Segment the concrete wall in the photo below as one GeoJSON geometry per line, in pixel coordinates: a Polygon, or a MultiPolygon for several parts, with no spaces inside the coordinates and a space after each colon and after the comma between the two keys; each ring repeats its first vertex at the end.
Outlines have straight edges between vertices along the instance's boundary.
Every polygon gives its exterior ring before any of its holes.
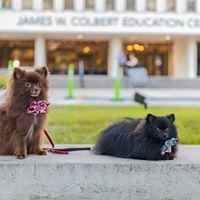
{"type": "Polygon", "coordinates": [[[200,196],[200,148],[197,146],[190,147],[186,146],[181,148],[177,159],[173,161],[164,161],[160,162],[152,161],[144,161],[129,159],[123,159],[92,155],[87,152],[76,152],[66,156],[62,155],[35,156],[31,156],[24,160],[18,160],[14,157],[0,157],[0,199],[5,200],[24,200],[28,199],[35,200],[77,200],[81,199],[88,200],[134,200],[198,200],[200,196]]]}

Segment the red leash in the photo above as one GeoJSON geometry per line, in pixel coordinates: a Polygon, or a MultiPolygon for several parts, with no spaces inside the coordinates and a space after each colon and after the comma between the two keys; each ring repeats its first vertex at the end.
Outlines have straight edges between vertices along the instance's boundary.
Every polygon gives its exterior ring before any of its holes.
{"type": "MultiPolygon", "coordinates": [[[[29,106],[27,110],[27,114],[34,114],[32,115],[37,116],[39,114],[47,113],[46,112],[48,107],[50,103],[49,102],[45,100],[40,100],[42,101],[32,101],[29,106]]],[[[67,148],[57,149],[56,150],[55,145],[49,133],[45,130],[44,129],[44,133],[50,143],[52,147],[50,148],[45,148],[43,149],[53,153],[60,154],[69,154],[69,151],[75,151],[90,150],[90,147],[74,148],[67,148]]]]}
{"type": "Polygon", "coordinates": [[[62,154],[66,155],[70,153],[67,151],[65,151],[61,150],[63,151],[55,149],[55,145],[49,133],[45,130],[44,129],[44,133],[50,143],[52,147],[50,148],[43,148],[46,150],[50,152],[58,154],[62,154]]]}

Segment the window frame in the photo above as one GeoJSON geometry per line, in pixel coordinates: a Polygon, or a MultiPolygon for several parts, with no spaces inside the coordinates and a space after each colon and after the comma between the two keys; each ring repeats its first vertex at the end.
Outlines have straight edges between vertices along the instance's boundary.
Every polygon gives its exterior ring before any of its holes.
{"type": "Polygon", "coordinates": [[[72,2],[72,8],[67,7],[67,6],[66,2],[69,1],[69,0],[64,0],[64,10],[71,10],[69,11],[74,10],[74,0],[70,0],[72,2]]]}
{"type": "Polygon", "coordinates": [[[115,11],[115,0],[105,0],[105,10],[108,11],[115,11]],[[112,9],[108,9],[108,4],[109,2],[107,1],[112,1],[113,7],[112,9]]]}
{"type": "Polygon", "coordinates": [[[186,4],[187,8],[186,6],[186,11],[190,13],[194,13],[197,12],[197,7],[196,9],[197,1],[198,0],[193,0],[194,7],[193,5],[194,9],[195,10],[189,10],[189,6],[190,0],[187,0],[186,4]]]}
{"type": "Polygon", "coordinates": [[[22,8],[24,10],[32,10],[33,8],[33,2],[34,1],[30,0],[31,4],[31,7],[29,8],[25,8],[24,6],[24,2],[27,0],[22,0],[23,3],[22,8]]]}
{"type": "Polygon", "coordinates": [[[10,6],[8,7],[3,7],[3,1],[5,0],[2,0],[1,5],[1,9],[6,10],[11,10],[12,8],[12,0],[9,0],[10,4],[10,6]]]}
{"type": "Polygon", "coordinates": [[[156,10],[156,5],[157,1],[156,3],[157,0],[146,0],[146,12],[155,12],[156,10]],[[148,5],[149,1],[154,1],[154,8],[151,10],[147,9],[150,7],[148,5]]]}
{"type": "Polygon", "coordinates": [[[127,8],[129,8],[128,1],[129,1],[131,0],[126,0],[126,11],[130,12],[135,11],[136,11],[136,0],[132,0],[133,5],[134,7],[130,9],[127,8]]]}
{"type": "Polygon", "coordinates": [[[94,11],[95,9],[95,0],[91,0],[93,1],[93,8],[91,8],[87,7],[88,3],[88,1],[91,1],[89,0],[85,0],[85,10],[90,11],[94,11]]]}
{"type": "Polygon", "coordinates": [[[176,0],[171,0],[174,2],[174,6],[173,4],[174,8],[173,10],[169,10],[168,7],[169,9],[168,0],[166,0],[166,12],[176,12],[176,6],[177,8],[176,4],[176,0]]]}
{"type": "Polygon", "coordinates": [[[51,8],[45,8],[45,1],[49,1],[47,0],[43,0],[43,10],[45,11],[49,11],[54,9],[54,5],[53,0],[48,0],[51,1],[51,8]]]}

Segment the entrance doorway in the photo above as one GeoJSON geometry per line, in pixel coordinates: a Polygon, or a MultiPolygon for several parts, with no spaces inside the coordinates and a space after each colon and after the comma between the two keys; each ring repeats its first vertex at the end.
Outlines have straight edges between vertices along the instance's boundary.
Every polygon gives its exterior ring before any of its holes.
{"type": "Polygon", "coordinates": [[[128,55],[133,53],[138,58],[139,62],[139,66],[146,67],[150,76],[167,76],[169,73],[169,64],[170,54],[172,46],[171,44],[156,44],[142,43],[138,43],[134,42],[136,43],[125,43],[124,46],[124,52],[126,53],[127,57],[128,55]]]}
{"type": "Polygon", "coordinates": [[[64,41],[54,40],[51,40],[47,41],[47,61],[48,65],[51,69],[52,73],[60,74],[64,73],[63,74],[67,73],[68,65],[72,62],[75,66],[75,73],[78,73],[78,65],[79,61],[83,61],[85,74],[106,74],[107,72],[107,54],[108,46],[107,42],[100,42],[80,41],[82,42],[74,41],[64,41]]]}
{"type": "Polygon", "coordinates": [[[0,41],[0,67],[2,68],[6,68],[10,59],[15,60],[13,59],[17,59],[20,61],[20,65],[23,66],[33,66],[34,60],[34,42],[32,41],[28,41],[14,40],[16,41],[8,40],[3,40],[5,41],[0,41]]]}

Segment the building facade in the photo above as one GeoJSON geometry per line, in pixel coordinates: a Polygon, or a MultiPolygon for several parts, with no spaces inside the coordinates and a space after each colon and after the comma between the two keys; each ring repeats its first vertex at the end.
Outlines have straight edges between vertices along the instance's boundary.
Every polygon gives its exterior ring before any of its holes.
{"type": "Polygon", "coordinates": [[[168,76],[178,78],[190,78],[194,79],[200,75],[200,0],[0,0],[0,67],[7,67],[8,60],[13,59],[18,59],[23,66],[42,65],[48,65],[53,73],[66,73],[67,67],[70,63],[74,63],[77,72],[80,61],[84,62],[85,73],[90,74],[107,74],[112,77],[116,76],[118,65],[118,57],[123,52],[127,55],[134,53],[137,57],[139,61],[139,65],[147,68],[149,75],[154,76],[168,76]]]}

